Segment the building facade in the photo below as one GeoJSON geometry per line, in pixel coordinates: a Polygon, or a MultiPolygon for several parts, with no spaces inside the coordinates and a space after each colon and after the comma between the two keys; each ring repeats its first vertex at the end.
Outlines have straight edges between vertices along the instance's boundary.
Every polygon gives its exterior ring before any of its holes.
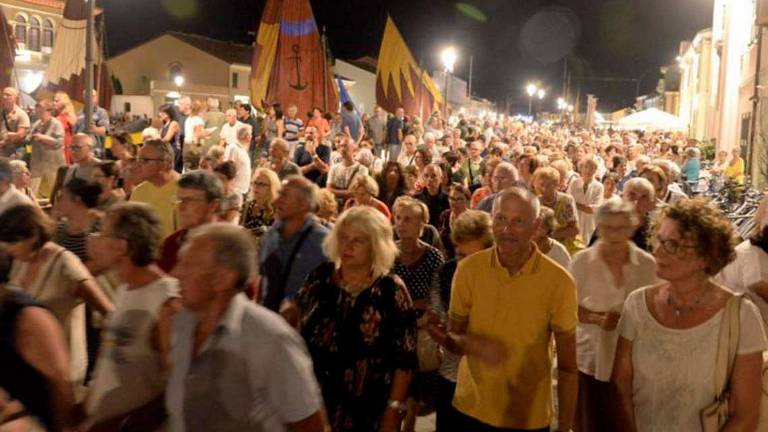
{"type": "Polygon", "coordinates": [[[65,0],[0,0],[0,4],[14,36],[17,45],[14,72],[14,77],[17,87],[26,93],[31,93],[43,82],[44,73],[48,66],[58,28],[62,18],[65,0]]]}
{"type": "Polygon", "coordinates": [[[710,98],[712,50],[712,33],[711,28],[698,32],[691,42],[686,41],[681,44],[679,63],[681,70],[681,78],[679,96],[679,110],[677,114],[684,123],[689,125],[689,135],[701,142],[709,141],[714,135],[708,120],[710,98]]]}

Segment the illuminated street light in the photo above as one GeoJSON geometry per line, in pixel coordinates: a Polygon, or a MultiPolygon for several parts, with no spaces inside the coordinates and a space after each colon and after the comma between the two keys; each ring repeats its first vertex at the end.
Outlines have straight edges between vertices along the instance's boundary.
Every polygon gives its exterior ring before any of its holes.
{"type": "Polygon", "coordinates": [[[538,98],[541,100],[545,97],[546,93],[547,92],[543,89],[539,89],[537,93],[538,98]]]}
{"type": "Polygon", "coordinates": [[[536,85],[532,83],[529,83],[526,88],[526,93],[528,94],[529,98],[529,106],[528,115],[530,116],[532,113],[532,100],[533,96],[537,93],[538,89],[536,85]]]}
{"type": "Polygon", "coordinates": [[[441,60],[444,66],[445,82],[444,93],[445,91],[444,100],[444,111],[443,118],[448,120],[448,111],[449,89],[449,79],[454,70],[454,66],[458,56],[454,47],[446,47],[441,53],[441,60]]]}
{"type": "Polygon", "coordinates": [[[176,75],[174,78],[174,82],[177,87],[182,87],[185,81],[184,77],[181,75],[176,75]]]}
{"type": "Polygon", "coordinates": [[[454,47],[446,47],[441,53],[441,59],[444,67],[449,73],[453,73],[455,64],[457,59],[457,53],[454,47]]]}

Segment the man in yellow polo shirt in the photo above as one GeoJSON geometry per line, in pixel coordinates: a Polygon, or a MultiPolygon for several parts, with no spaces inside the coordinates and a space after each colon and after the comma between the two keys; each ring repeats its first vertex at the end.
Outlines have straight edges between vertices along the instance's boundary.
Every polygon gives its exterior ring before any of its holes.
{"type": "Polygon", "coordinates": [[[572,425],[577,394],[577,377],[575,330],[578,322],[576,287],[570,275],[553,261],[538,251],[531,239],[540,222],[538,215],[540,205],[535,195],[524,189],[513,187],[500,192],[493,203],[492,220],[496,246],[473,255],[460,262],[454,278],[449,313],[450,320],[446,348],[458,354],[464,354],[459,367],[457,385],[453,404],[463,416],[463,424],[457,430],[475,431],[522,430],[548,431],[552,418],[550,340],[555,337],[558,366],[558,431],[569,431],[572,425]]]}
{"type": "Polygon", "coordinates": [[[130,201],[147,203],[156,211],[161,223],[163,239],[178,229],[176,210],[176,194],[179,175],[173,170],[174,158],[174,153],[171,145],[159,140],[147,140],[140,150],[137,159],[144,181],[135,188],[130,197],[130,201]]]}

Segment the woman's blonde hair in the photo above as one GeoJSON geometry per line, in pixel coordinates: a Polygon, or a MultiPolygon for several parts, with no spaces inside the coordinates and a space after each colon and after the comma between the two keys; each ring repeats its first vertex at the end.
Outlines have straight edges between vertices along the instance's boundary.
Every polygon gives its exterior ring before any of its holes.
{"type": "Polygon", "coordinates": [[[348,189],[350,192],[354,192],[360,187],[365,188],[368,193],[374,197],[378,196],[379,192],[379,188],[378,184],[374,178],[368,175],[363,175],[359,176],[356,176],[352,181],[348,189]]]}
{"type": "MultiPolygon", "coordinates": [[[[281,184],[278,176],[275,172],[270,169],[261,167],[256,169],[253,174],[251,178],[252,182],[261,176],[266,177],[269,183],[269,189],[268,198],[266,203],[259,203],[262,204],[266,204],[271,207],[273,201],[277,198],[281,184]]],[[[251,195],[253,190],[253,187],[251,187],[251,195]]]]}
{"type": "Polygon", "coordinates": [[[487,247],[491,247],[494,242],[491,226],[491,218],[489,214],[483,211],[475,210],[466,210],[455,220],[451,229],[451,242],[455,245],[472,241],[480,241],[487,247]]]}
{"type": "Polygon", "coordinates": [[[329,189],[323,188],[317,191],[317,207],[316,216],[321,219],[324,219],[330,222],[335,222],[338,215],[338,204],[335,196],[329,189]]]}
{"type": "Polygon", "coordinates": [[[64,107],[63,113],[70,114],[75,114],[75,109],[70,97],[67,93],[60,91],[55,93],[54,98],[56,97],[60,98],[62,106],[64,107]]]}
{"type": "Polygon", "coordinates": [[[331,232],[326,238],[323,244],[324,253],[338,268],[342,265],[339,248],[339,239],[340,233],[353,227],[361,231],[368,238],[370,245],[372,268],[373,277],[377,278],[388,273],[392,267],[398,253],[398,249],[393,239],[393,230],[390,221],[380,212],[372,207],[364,206],[357,206],[349,209],[342,213],[331,232]]]}
{"type": "Polygon", "coordinates": [[[534,182],[540,178],[551,181],[557,185],[560,181],[561,175],[558,169],[552,166],[546,167],[541,167],[536,170],[533,175],[532,180],[534,182]]]}
{"type": "Polygon", "coordinates": [[[401,196],[396,199],[393,205],[393,214],[396,215],[404,209],[410,209],[419,215],[421,222],[425,225],[429,223],[429,210],[425,203],[409,196],[401,196]]]}

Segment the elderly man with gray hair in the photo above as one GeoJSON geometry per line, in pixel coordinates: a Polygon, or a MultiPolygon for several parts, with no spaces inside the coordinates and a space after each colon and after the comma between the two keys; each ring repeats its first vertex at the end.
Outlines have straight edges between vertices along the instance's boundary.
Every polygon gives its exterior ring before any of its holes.
{"type": "Polygon", "coordinates": [[[193,170],[185,173],[178,179],[176,197],[177,214],[179,230],[167,237],[162,243],[158,265],[166,272],[170,272],[176,264],[178,252],[186,241],[189,231],[199,226],[220,220],[221,204],[225,196],[223,182],[214,174],[205,170],[193,170]]]}
{"type": "Polygon", "coordinates": [[[243,123],[239,122],[237,118],[237,113],[235,109],[229,109],[225,111],[225,122],[222,126],[219,134],[220,138],[219,144],[223,147],[237,142],[237,131],[243,123]]]}
{"type": "Polygon", "coordinates": [[[23,193],[16,188],[13,183],[13,171],[10,160],[4,157],[0,157],[0,215],[9,208],[21,204],[32,204],[31,200],[23,193]]]}
{"type": "Polygon", "coordinates": [[[328,427],[319,386],[314,376],[312,363],[301,337],[280,317],[249,301],[243,292],[255,271],[256,250],[252,236],[244,228],[224,223],[211,223],[193,230],[179,255],[179,262],[173,273],[179,281],[184,309],[173,320],[171,359],[173,365],[166,390],[166,405],[169,416],[169,431],[176,432],[197,430],[206,431],[265,431],[322,432],[328,427]]]}
{"type": "Polygon", "coordinates": [[[158,213],[161,223],[163,239],[177,230],[178,225],[176,215],[176,197],[179,174],[174,171],[174,163],[175,155],[171,145],[159,140],[150,140],[145,142],[138,154],[137,160],[143,181],[134,189],[129,201],[147,203],[158,213]]]}
{"type": "Polygon", "coordinates": [[[241,123],[237,130],[237,141],[234,143],[228,143],[224,150],[223,161],[232,161],[236,168],[236,172],[235,177],[232,183],[234,191],[240,195],[244,195],[249,191],[252,168],[251,160],[247,148],[251,145],[252,135],[252,127],[248,124],[241,123]]]}
{"type": "Polygon", "coordinates": [[[5,156],[11,156],[15,154],[16,150],[23,142],[31,125],[28,114],[18,105],[18,90],[12,87],[6,87],[2,92],[2,99],[0,103],[2,118],[0,122],[0,155],[5,156]]]}
{"type": "Polygon", "coordinates": [[[274,203],[277,220],[267,231],[262,238],[262,247],[260,259],[261,278],[259,292],[266,307],[275,311],[279,311],[285,300],[290,300],[297,294],[309,273],[321,264],[327,261],[322,248],[323,242],[328,233],[327,229],[320,224],[313,213],[317,207],[317,186],[305,178],[297,175],[286,178],[274,203]]]}

